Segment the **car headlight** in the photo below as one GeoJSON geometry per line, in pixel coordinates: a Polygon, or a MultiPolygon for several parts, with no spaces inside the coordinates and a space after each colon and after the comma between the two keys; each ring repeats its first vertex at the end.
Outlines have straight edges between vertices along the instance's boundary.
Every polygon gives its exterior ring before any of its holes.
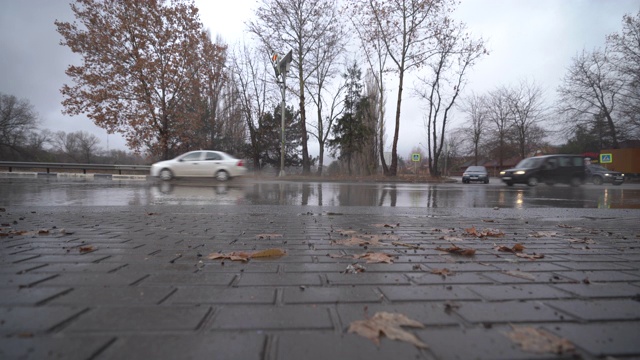
{"type": "Polygon", "coordinates": [[[507,173],[505,171],[501,171],[500,174],[500,175],[504,175],[507,173]]]}
{"type": "Polygon", "coordinates": [[[608,173],[606,173],[605,172],[604,176],[608,177],[612,175],[608,173]]]}
{"type": "Polygon", "coordinates": [[[620,176],[624,177],[624,174],[620,174],[620,176]]]}
{"type": "Polygon", "coordinates": [[[517,171],[516,170],[515,175],[523,175],[527,172],[523,171],[517,171]]]}

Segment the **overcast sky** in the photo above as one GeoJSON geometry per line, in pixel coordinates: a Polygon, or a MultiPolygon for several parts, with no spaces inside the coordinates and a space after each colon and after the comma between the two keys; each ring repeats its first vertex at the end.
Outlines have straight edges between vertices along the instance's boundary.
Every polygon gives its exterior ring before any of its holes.
{"type": "MultiPolygon", "coordinates": [[[[482,93],[500,86],[514,84],[521,80],[534,81],[546,90],[546,98],[550,104],[555,98],[555,91],[573,57],[580,51],[603,46],[606,35],[621,30],[621,21],[624,14],[636,14],[640,9],[640,0],[463,0],[454,17],[465,22],[471,34],[483,37],[491,54],[483,59],[471,70],[465,94],[471,92],[482,93]]],[[[84,116],[70,117],[62,114],[60,88],[68,79],[64,73],[67,66],[78,59],[65,47],[59,45],[61,38],[55,29],[54,20],[72,21],[73,17],[68,0],[0,0],[0,92],[27,99],[39,113],[42,128],[70,132],[81,130],[91,132],[101,139],[100,147],[126,149],[125,141],[118,134],[108,135],[84,116]]],[[[244,23],[252,17],[255,0],[195,0],[201,11],[201,19],[213,34],[219,34],[231,45],[247,36],[244,23]]],[[[426,137],[420,107],[415,99],[407,98],[403,104],[398,155],[407,158],[414,147],[426,137]]],[[[395,96],[392,92],[389,96],[387,117],[388,133],[392,134],[395,109],[395,96]]],[[[317,155],[316,144],[310,144],[312,154],[317,155]]],[[[394,83],[388,83],[389,90],[398,86],[394,83]]],[[[387,135],[388,145],[393,136],[387,135]]],[[[463,119],[458,114],[457,123],[463,119]]],[[[404,93],[410,97],[410,89],[404,93]]]]}

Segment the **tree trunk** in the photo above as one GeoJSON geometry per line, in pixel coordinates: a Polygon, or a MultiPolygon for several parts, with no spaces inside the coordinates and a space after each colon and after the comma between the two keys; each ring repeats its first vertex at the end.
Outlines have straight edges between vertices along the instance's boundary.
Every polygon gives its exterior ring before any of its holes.
{"type": "Polygon", "coordinates": [[[392,159],[391,166],[389,170],[389,176],[396,176],[397,174],[398,157],[397,154],[397,145],[398,141],[400,120],[401,108],[402,97],[403,85],[404,72],[402,69],[399,74],[399,82],[398,91],[397,104],[395,124],[394,137],[392,147],[392,159]]]}

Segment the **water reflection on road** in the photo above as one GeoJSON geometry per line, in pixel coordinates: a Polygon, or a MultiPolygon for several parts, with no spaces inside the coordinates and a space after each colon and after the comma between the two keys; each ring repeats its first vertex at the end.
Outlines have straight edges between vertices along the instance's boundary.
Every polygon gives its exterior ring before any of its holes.
{"type": "Polygon", "coordinates": [[[621,186],[600,186],[588,185],[576,188],[567,186],[509,187],[493,181],[489,184],[446,184],[362,183],[259,181],[251,179],[237,179],[224,183],[208,181],[190,181],[182,180],[169,182],[151,181],[126,181],[41,178],[18,179],[14,178],[0,178],[0,206],[17,205],[51,205],[116,206],[139,205],[239,205],[364,206],[398,207],[461,208],[499,207],[515,209],[541,207],[564,208],[640,208],[640,184],[625,184],[621,186]]]}

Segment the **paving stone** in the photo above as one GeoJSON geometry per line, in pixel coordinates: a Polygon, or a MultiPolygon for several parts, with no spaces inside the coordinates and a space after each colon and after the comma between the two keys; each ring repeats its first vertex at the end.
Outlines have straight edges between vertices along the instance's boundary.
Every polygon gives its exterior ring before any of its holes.
{"type": "Polygon", "coordinates": [[[624,283],[600,283],[594,282],[587,284],[555,284],[554,286],[565,291],[587,298],[619,297],[631,297],[640,295],[640,287],[624,283]]]}
{"type": "Polygon", "coordinates": [[[549,307],[538,301],[501,301],[499,302],[462,302],[457,304],[452,310],[471,323],[480,323],[485,324],[527,322],[531,323],[538,322],[568,321],[575,320],[571,316],[560,313],[554,309],[549,307]]]}
{"type": "Polygon", "coordinates": [[[418,359],[423,358],[419,349],[412,345],[383,338],[377,347],[372,341],[355,334],[345,334],[341,335],[328,333],[316,334],[294,334],[286,333],[278,336],[276,360],[298,360],[302,359],[309,360],[336,359],[418,359]]]}
{"type": "MultiPolygon", "coordinates": [[[[440,285],[461,284],[490,284],[495,282],[485,275],[492,272],[482,273],[482,275],[476,273],[462,272],[454,272],[450,275],[445,276],[428,272],[415,274],[417,273],[406,274],[412,281],[418,284],[440,285]]],[[[440,269],[449,269],[447,266],[440,269]]]]}
{"type": "Polygon", "coordinates": [[[91,272],[73,273],[64,273],[54,277],[44,282],[43,285],[48,286],[73,286],[77,287],[90,286],[96,286],[96,284],[100,284],[102,286],[125,286],[133,284],[148,276],[145,274],[136,273],[124,270],[112,273],[95,273],[91,272]]]}
{"type": "Polygon", "coordinates": [[[306,286],[321,285],[321,278],[319,274],[296,273],[274,274],[243,273],[237,283],[238,286],[306,286]]]}
{"type": "Polygon", "coordinates": [[[248,333],[206,333],[208,334],[170,335],[134,335],[121,337],[96,359],[100,360],[143,359],[226,359],[259,360],[264,359],[264,350],[266,339],[264,335],[248,333]]]}
{"type": "Polygon", "coordinates": [[[496,263],[494,266],[503,271],[513,271],[534,272],[538,271],[541,272],[560,271],[571,270],[564,266],[564,263],[555,263],[536,261],[525,261],[519,260],[515,262],[496,263]]]}
{"type": "Polygon", "coordinates": [[[0,338],[0,358],[7,360],[31,360],[52,359],[81,360],[92,359],[115,339],[111,336],[81,336],[63,336],[49,337],[37,336],[29,338],[0,338]]]}
{"type": "Polygon", "coordinates": [[[275,330],[279,329],[294,330],[317,329],[332,329],[333,327],[328,308],[322,306],[308,305],[289,305],[281,307],[258,305],[250,306],[240,305],[238,306],[224,306],[218,307],[214,319],[212,329],[237,330],[275,330]]]}
{"type": "Polygon", "coordinates": [[[199,272],[195,273],[187,273],[173,274],[169,273],[159,274],[152,274],[141,282],[142,285],[169,285],[173,286],[184,285],[229,285],[235,277],[235,275],[231,273],[224,273],[199,272]]]}
{"type": "Polygon", "coordinates": [[[144,286],[136,287],[103,287],[98,284],[93,287],[81,287],[75,288],[71,291],[50,301],[50,304],[61,305],[70,305],[111,306],[136,305],[150,305],[157,304],[168,296],[173,290],[168,287],[148,287],[144,286]]]}
{"type": "Polygon", "coordinates": [[[16,288],[15,289],[9,288],[0,289],[0,305],[5,306],[14,306],[35,305],[54,298],[70,290],[68,287],[49,287],[45,288],[24,288],[20,289],[16,288]]]}
{"type": "Polygon", "coordinates": [[[166,304],[274,304],[275,300],[276,289],[272,288],[254,287],[227,288],[216,286],[200,286],[198,287],[181,287],[166,300],[166,304]]]}
{"type": "Polygon", "coordinates": [[[336,274],[332,273],[326,274],[327,279],[329,284],[334,285],[383,285],[396,284],[400,285],[405,284],[409,284],[409,280],[404,274],[388,273],[373,273],[365,272],[363,273],[359,273],[351,274],[353,273],[336,274]]]}
{"type": "Polygon", "coordinates": [[[364,286],[353,287],[349,286],[331,287],[317,287],[312,287],[297,288],[291,287],[284,289],[283,302],[289,304],[305,304],[328,303],[336,303],[359,302],[365,303],[370,302],[380,302],[382,298],[380,294],[376,292],[374,287],[364,286]]]}
{"type": "Polygon", "coordinates": [[[479,300],[482,298],[473,292],[469,291],[466,287],[459,285],[423,285],[419,286],[383,286],[379,287],[385,297],[394,302],[399,301],[425,301],[468,300],[479,300]]]}
{"type": "Polygon", "coordinates": [[[448,309],[444,301],[438,302],[422,302],[383,304],[377,304],[373,303],[365,304],[337,304],[336,307],[344,331],[347,331],[349,326],[353,321],[364,320],[373,316],[378,312],[386,312],[403,314],[416,321],[420,322],[426,326],[438,326],[455,325],[460,322],[457,316],[448,309]]]}
{"type": "Polygon", "coordinates": [[[166,331],[195,331],[206,315],[212,310],[208,307],[174,307],[152,306],[140,307],[128,306],[126,307],[102,307],[93,309],[83,314],[64,329],[64,333],[131,331],[161,332],[166,331]]]}
{"type": "Polygon", "coordinates": [[[77,264],[69,263],[52,263],[48,264],[40,264],[43,265],[29,271],[29,273],[79,273],[84,272],[103,273],[107,273],[115,271],[121,268],[124,264],[94,263],[81,263],[77,264]]]}
{"type": "Polygon", "coordinates": [[[583,320],[592,321],[607,321],[640,320],[640,302],[629,299],[617,300],[602,299],[596,300],[580,300],[568,299],[570,300],[544,301],[546,305],[553,307],[583,320]]]}
{"type": "Polygon", "coordinates": [[[29,336],[47,331],[78,314],[82,312],[82,308],[76,307],[54,307],[49,306],[45,307],[24,307],[0,308],[0,334],[7,336],[12,336],[28,334],[29,336]]]}
{"type": "Polygon", "coordinates": [[[631,266],[628,266],[626,262],[576,262],[568,261],[561,264],[569,269],[576,270],[592,270],[590,271],[599,270],[613,270],[618,271],[631,270],[635,268],[631,266]]]}
{"type": "Polygon", "coordinates": [[[581,282],[586,279],[593,282],[619,282],[640,281],[640,274],[636,275],[619,271],[611,271],[604,270],[600,271],[570,271],[556,272],[557,274],[562,276],[573,280],[577,282],[581,282]]]}
{"type": "Polygon", "coordinates": [[[557,289],[550,285],[542,284],[507,284],[503,285],[469,285],[468,289],[478,294],[487,300],[518,300],[541,299],[549,299],[566,298],[571,297],[571,294],[557,289]]]}
{"type": "Polygon", "coordinates": [[[49,279],[56,277],[56,275],[50,274],[33,274],[0,274],[0,288],[13,288],[17,287],[21,288],[26,287],[30,287],[42,282],[46,281],[49,279]]]}
{"type": "Polygon", "coordinates": [[[47,255],[37,256],[33,258],[28,260],[29,263],[89,263],[97,262],[108,258],[110,255],[101,255],[86,253],[88,254],[74,254],[52,255],[47,255]]]}
{"type": "Polygon", "coordinates": [[[573,324],[558,324],[545,326],[545,329],[563,338],[567,339],[577,346],[587,351],[593,356],[610,356],[614,358],[628,356],[637,356],[640,352],[640,343],[638,340],[638,327],[637,322],[607,322],[605,323],[573,324]]]}

